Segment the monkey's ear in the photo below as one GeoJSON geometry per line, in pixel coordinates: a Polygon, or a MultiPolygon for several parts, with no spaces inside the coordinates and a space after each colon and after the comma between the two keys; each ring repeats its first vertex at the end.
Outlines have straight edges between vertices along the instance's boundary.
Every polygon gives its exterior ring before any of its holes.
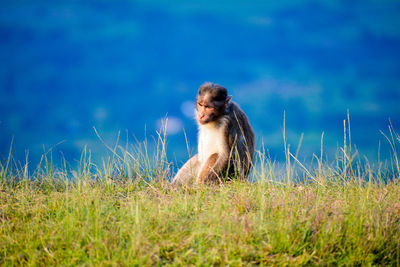
{"type": "Polygon", "coordinates": [[[230,96],[228,95],[225,101],[225,110],[227,108],[230,101],[232,97],[233,96],[230,96]]]}

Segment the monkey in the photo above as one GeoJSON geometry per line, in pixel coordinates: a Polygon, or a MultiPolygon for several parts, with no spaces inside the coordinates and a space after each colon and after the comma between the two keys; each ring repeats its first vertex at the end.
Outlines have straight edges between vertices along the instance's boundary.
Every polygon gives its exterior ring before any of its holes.
{"type": "Polygon", "coordinates": [[[173,185],[181,184],[186,185],[194,183],[199,184],[209,184],[222,183],[226,181],[231,180],[235,177],[247,178],[252,165],[255,147],[255,135],[248,119],[245,114],[235,102],[231,101],[232,97],[224,87],[214,83],[206,82],[200,86],[197,93],[196,102],[195,116],[198,126],[198,153],[188,160],[179,170],[172,181],[173,185]]]}

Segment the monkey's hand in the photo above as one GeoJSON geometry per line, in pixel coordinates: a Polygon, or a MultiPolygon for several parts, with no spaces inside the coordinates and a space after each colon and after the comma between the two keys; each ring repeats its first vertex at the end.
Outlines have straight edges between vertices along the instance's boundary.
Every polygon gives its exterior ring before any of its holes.
{"type": "Polygon", "coordinates": [[[201,169],[198,175],[196,183],[200,184],[211,183],[222,183],[222,179],[221,174],[223,172],[226,160],[225,160],[220,156],[216,153],[214,153],[209,157],[204,165],[201,169]]]}

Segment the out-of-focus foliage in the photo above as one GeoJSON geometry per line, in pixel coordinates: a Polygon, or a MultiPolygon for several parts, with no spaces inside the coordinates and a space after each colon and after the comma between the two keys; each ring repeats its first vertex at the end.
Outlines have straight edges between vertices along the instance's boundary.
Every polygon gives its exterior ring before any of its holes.
{"type": "Polygon", "coordinates": [[[13,0],[0,2],[0,155],[6,155],[14,135],[14,156],[23,159],[27,148],[34,162],[43,153],[42,144],[48,148],[64,140],[57,148],[69,159],[78,158],[82,149],[86,144],[98,157],[106,150],[92,129],[94,125],[106,142],[115,141],[118,131],[122,132],[121,138],[125,139],[127,129],[129,138],[143,139],[145,134],[151,135],[161,124],[161,120],[167,116],[169,121],[168,137],[169,153],[179,161],[187,158],[184,128],[194,153],[196,141],[196,126],[191,114],[192,104],[198,87],[205,81],[213,81],[226,86],[248,115],[255,129],[259,144],[263,140],[270,151],[271,157],[279,159],[283,153],[282,131],[284,109],[286,113],[286,127],[288,140],[294,148],[304,132],[303,151],[306,157],[319,150],[321,133],[325,131],[324,142],[327,152],[336,150],[337,144],[342,142],[344,119],[349,108],[353,141],[361,152],[372,158],[378,155],[378,139],[385,140],[378,131],[386,129],[390,118],[396,129],[400,122],[400,3],[396,1],[157,1],[34,1],[13,0]]]}

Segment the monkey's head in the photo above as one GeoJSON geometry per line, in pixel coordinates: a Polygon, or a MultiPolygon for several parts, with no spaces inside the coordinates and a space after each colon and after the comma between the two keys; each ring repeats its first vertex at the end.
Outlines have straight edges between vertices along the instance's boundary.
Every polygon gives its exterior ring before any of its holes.
{"type": "Polygon", "coordinates": [[[228,94],[227,90],[223,87],[217,84],[209,83],[204,83],[199,89],[198,94],[196,100],[196,116],[199,123],[203,125],[217,120],[222,116],[223,116],[231,98],[228,94]]]}

